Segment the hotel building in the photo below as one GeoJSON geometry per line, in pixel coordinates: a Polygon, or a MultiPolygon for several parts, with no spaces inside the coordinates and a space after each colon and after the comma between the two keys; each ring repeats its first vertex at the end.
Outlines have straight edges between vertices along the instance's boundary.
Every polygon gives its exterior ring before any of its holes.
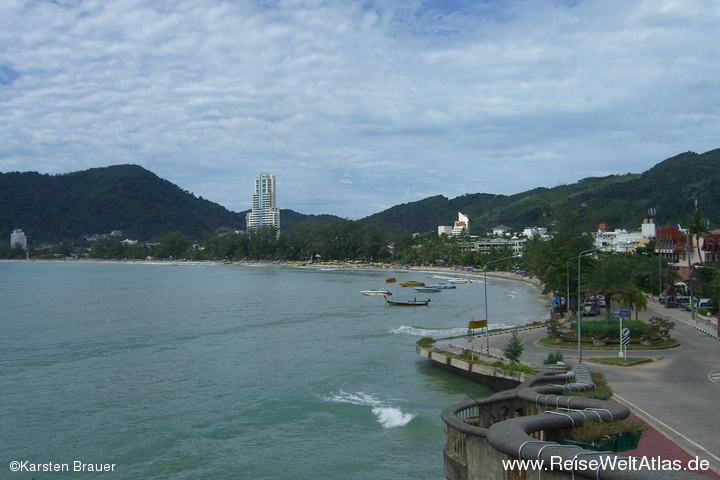
{"type": "Polygon", "coordinates": [[[247,230],[253,230],[265,225],[269,225],[274,226],[279,234],[280,228],[280,212],[276,205],[276,188],[275,175],[268,173],[262,173],[255,178],[255,185],[252,203],[252,211],[246,214],[246,220],[247,230]]]}

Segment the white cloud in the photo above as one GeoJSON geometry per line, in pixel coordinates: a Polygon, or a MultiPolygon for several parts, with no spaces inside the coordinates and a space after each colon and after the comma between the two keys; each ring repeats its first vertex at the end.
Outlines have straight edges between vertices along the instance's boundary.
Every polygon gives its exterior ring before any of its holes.
{"type": "Polygon", "coordinates": [[[64,1],[5,2],[0,9],[0,169],[58,173],[118,163],[138,163],[190,191],[237,211],[249,208],[254,176],[264,170],[277,174],[279,206],[305,213],[327,213],[358,219],[391,206],[439,194],[451,197],[475,192],[512,194],[539,186],[551,187],[597,174],[641,172],[665,158],[689,150],[701,152],[718,147],[718,7],[715,1],[578,2],[440,2],[339,3],[318,1],[232,2],[187,0],[174,2],[64,1]]]}

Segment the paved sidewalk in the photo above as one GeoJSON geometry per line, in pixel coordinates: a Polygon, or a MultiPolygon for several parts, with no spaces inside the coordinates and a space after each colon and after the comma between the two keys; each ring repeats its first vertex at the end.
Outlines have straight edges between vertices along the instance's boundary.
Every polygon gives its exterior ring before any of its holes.
{"type": "MultiPolygon", "coordinates": [[[[720,446],[717,431],[720,425],[717,407],[720,403],[720,386],[708,381],[708,370],[720,370],[720,343],[716,334],[716,320],[698,316],[694,321],[690,312],[680,309],[667,309],[656,301],[649,300],[647,310],[639,313],[639,318],[646,320],[654,316],[666,317],[677,324],[671,334],[681,342],[680,348],[653,351],[647,354],[629,350],[628,356],[646,356],[654,358],[654,362],[634,367],[607,366],[589,362],[590,357],[617,357],[618,351],[599,350],[583,347],[583,357],[592,370],[605,374],[619,401],[626,404],[632,411],[631,419],[643,421],[648,427],[637,450],[622,455],[680,461],[684,467],[697,457],[710,462],[710,470],[696,472],[703,476],[720,480],[720,446]]],[[[525,348],[521,361],[534,365],[542,365],[543,361],[556,348],[539,346],[535,341],[545,336],[545,328],[524,330],[519,332],[525,348]]],[[[490,354],[502,356],[502,348],[510,337],[509,333],[490,336],[490,354]]],[[[577,361],[577,349],[558,349],[564,353],[565,363],[572,364],[577,361]]],[[[485,351],[485,338],[479,338],[469,344],[481,352],[485,351]]]]}

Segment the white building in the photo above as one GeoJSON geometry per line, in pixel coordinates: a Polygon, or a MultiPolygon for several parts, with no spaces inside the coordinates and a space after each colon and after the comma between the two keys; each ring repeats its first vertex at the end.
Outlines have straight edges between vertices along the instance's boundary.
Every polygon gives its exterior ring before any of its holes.
{"type": "Polygon", "coordinates": [[[540,236],[542,238],[546,238],[548,235],[548,229],[543,227],[539,227],[535,226],[536,227],[526,227],[523,232],[523,236],[531,239],[536,236],[540,236]]]}
{"type": "Polygon", "coordinates": [[[511,238],[493,238],[475,242],[475,250],[484,254],[490,254],[496,251],[507,249],[513,255],[521,255],[524,250],[525,244],[527,240],[524,238],[513,237],[511,238]]]}
{"type": "Polygon", "coordinates": [[[452,227],[450,226],[438,226],[438,236],[446,235],[448,237],[452,235],[452,227]]]}
{"type": "Polygon", "coordinates": [[[439,236],[444,235],[458,237],[457,236],[469,235],[469,218],[465,215],[458,211],[458,219],[454,222],[453,226],[439,226],[437,231],[439,236]]]}
{"type": "Polygon", "coordinates": [[[596,234],[595,247],[601,251],[619,253],[630,253],[640,246],[647,244],[650,238],[655,237],[656,233],[654,219],[644,220],[640,231],[629,232],[624,229],[617,229],[613,231],[607,231],[603,223],[596,234]]]}
{"type": "Polygon", "coordinates": [[[15,229],[11,234],[10,240],[10,244],[11,248],[20,248],[27,251],[27,239],[24,233],[21,229],[15,229]]]}
{"type": "Polygon", "coordinates": [[[453,226],[452,233],[453,236],[461,236],[469,234],[469,218],[465,215],[458,211],[458,220],[455,221],[453,226]]]}
{"type": "Polygon", "coordinates": [[[276,188],[275,175],[268,173],[262,173],[255,178],[255,187],[252,202],[252,211],[246,214],[246,224],[248,230],[255,229],[265,225],[270,225],[275,227],[279,234],[280,228],[280,212],[276,205],[276,188]]]}

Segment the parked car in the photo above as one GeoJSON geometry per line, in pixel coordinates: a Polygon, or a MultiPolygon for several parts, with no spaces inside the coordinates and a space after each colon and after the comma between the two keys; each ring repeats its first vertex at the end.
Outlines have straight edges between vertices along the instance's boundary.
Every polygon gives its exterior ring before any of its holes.
{"type": "Polygon", "coordinates": [[[676,298],[676,302],[677,308],[683,308],[689,311],[690,309],[690,297],[688,296],[677,296],[676,298]]]}
{"type": "Polygon", "coordinates": [[[588,316],[596,316],[600,314],[600,307],[597,302],[589,301],[587,301],[583,306],[583,315],[588,316]]]}
{"type": "Polygon", "coordinates": [[[596,300],[599,306],[601,307],[605,307],[606,305],[606,300],[604,295],[597,295],[596,298],[596,300]]]}

